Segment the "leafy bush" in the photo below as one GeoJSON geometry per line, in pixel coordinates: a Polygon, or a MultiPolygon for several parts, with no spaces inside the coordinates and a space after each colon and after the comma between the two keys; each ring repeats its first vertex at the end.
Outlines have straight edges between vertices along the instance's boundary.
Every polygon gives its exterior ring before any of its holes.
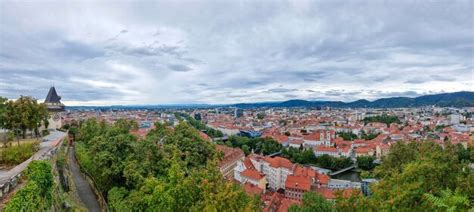
{"type": "Polygon", "coordinates": [[[35,143],[23,144],[0,149],[0,164],[7,165],[16,165],[21,163],[28,159],[35,153],[39,150],[39,143],[37,142],[33,142],[35,143]]]}
{"type": "Polygon", "coordinates": [[[28,181],[24,187],[19,190],[5,206],[4,211],[44,211],[50,209],[52,202],[52,198],[53,178],[51,165],[45,161],[34,161],[29,164],[28,168],[24,172],[26,177],[28,181]]]}

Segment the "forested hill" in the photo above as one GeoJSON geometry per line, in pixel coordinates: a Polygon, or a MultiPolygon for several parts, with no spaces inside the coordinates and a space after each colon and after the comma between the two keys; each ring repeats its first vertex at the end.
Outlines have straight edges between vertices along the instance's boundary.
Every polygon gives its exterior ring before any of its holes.
{"type": "Polygon", "coordinates": [[[428,95],[413,98],[407,97],[400,97],[382,98],[374,101],[362,100],[358,100],[353,102],[329,101],[318,101],[296,100],[292,100],[281,102],[246,103],[235,104],[231,106],[243,108],[270,107],[330,107],[363,108],[365,107],[370,108],[386,108],[409,107],[431,106],[452,107],[474,107],[474,92],[462,91],[461,92],[447,93],[428,95]]]}

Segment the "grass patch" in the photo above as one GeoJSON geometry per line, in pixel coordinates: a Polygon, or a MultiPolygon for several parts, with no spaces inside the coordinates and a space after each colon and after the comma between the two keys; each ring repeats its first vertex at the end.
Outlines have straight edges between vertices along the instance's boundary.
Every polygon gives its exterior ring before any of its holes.
{"type": "Polygon", "coordinates": [[[14,166],[19,164],[30,158],[31,156],[39,150],[39,142],[30,142],[32,143],[27,143],[9,147],[7,148],[0,148],[0,165],[3,166],[14,166]]]}
{"type": "MultiPolygon", "coordinates": [[[[29,138],[27,139],[20,139],[19,141],[20,145],[27,144],[29,144],[39,142],[39,139],[33,138],[29,138]]],[[[6,145],[7,149],[8,148],[12,146],[16,146],[18,145],[18,141],[14,140],[12,141],[8,141],[8,143],[6,145]]],[[[0,148],[4,148],[4,142],[0,142],[0,148]]]]}

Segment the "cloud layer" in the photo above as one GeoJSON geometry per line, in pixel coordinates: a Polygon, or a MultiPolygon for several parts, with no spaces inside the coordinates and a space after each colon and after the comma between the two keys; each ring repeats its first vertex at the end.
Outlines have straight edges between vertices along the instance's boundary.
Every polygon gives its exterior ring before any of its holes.
{"type": "Polygon", "coordinates": [[[394,1],[390,2],[382,1],[247,1],[180,1],[106,2],[15,2],[1,1],[0,6],[0,95],[15,99],[20,95],[30,95],[43,100],[50,86],[54,84],[65,102],[70,105],[151,104],[183,103],[227,103],[284,100],[298,98],[314,100],[338,100],[347,101],[395,96],[416,96],[425,94],[465,90],[474,91],[474,6],[472,1],[394,1]]]}

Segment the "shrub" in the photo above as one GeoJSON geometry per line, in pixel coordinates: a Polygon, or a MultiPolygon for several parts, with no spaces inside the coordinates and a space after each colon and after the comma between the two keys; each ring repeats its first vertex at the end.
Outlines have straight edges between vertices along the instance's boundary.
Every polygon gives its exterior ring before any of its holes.
{"type": "Polygon", "coordinates": [[[35,143],[23,144],[0,149],[0,164],[7,165],[15,165],[19,164],[28,159],[35,153],[39,150],[39,143],[37,142],[33,142],[35,143]]]}
{"type": "Polygon", "coordinates": [[[24,172],[27,179],[28,180],[25,186],[19,190],[5,206],[4,211],[45,211],[51,208],[52,202],[52,198],[53,178],[51,165],[46,161],[32,161],[24,172]]]}

